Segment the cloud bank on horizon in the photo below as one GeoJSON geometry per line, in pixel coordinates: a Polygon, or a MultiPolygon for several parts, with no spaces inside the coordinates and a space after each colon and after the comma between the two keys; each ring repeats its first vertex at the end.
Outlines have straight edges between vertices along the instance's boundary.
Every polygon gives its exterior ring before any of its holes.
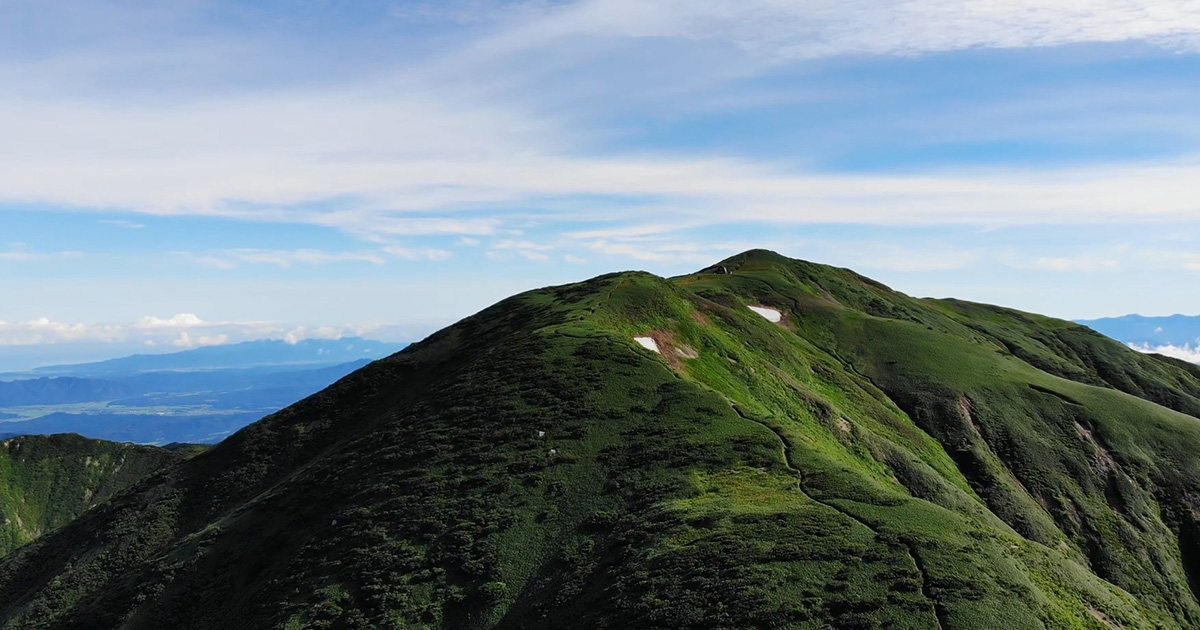
{"type": "Polygon", "coordinates": [[[194,314],[185,313],[166,318],[145,316],[131,323],[86,324],[53,321],[45,318],[20,322],[0,321],[0,348],[52,344],[88,343],[93,344],[116,344],[144,351],[175,351],[261,339],[278,339],[293,344],[305,339],[337,339],[368,335],[392,341],[407,341],[427,330],[428,326],[400,326],[377,323],[338,327],[332,326],[299,326],[268,322],[208,321],[194,314]]]}
{"type": "MultiPolygon", "coordinates": [[[[134,333],[144,313],[206,313],[224,322],[276,321],[274,330],[350,329],[346,321],[449,321],[520,289],[637,265],[663,274],[685,272],[751,246],[859,269],[910,293],[960,296],[1071,317],[1200,310],[1200,296],[1185,290],[1200,271],[1200,113],[1200,0],[841,0],[581,0],[315,3],[207,0],[156,6],[118,0],[0,0],[0,81],[0,233],[0,290],[20,298],[0,308],[2,340],[70,341],[75,326],[92,341],[134,333]]],[[[204,343],[239,338],[237,332],[176,330],[141,341],[204,343]]]]}
{"type": "Polygon", "coordinates": [[[1189,345],[1179,345],[1171,344],[1154,346],[1147,344],[1142,344],[1130,343],[1130,347],[1140,352],[1158,354],[1194,363],[1200,364],[1200,344],[1195,346],[1189,345]]]}

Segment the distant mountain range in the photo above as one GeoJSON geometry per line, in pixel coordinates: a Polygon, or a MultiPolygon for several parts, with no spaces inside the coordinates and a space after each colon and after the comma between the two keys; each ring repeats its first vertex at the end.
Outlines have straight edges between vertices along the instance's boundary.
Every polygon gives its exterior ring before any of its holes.
{"type": "Polygon", "coordinates": [[[135,391],[126,385],[110,381],[68,377],[18,380],[9,382],[0,382],[0,408],[35,405],[56,404],[73,404],[128,397],[135,391]]]}
{"type": "Polygon", "coordinates": [[[292,344],[282,340],[260,340],[220,346],[203,347],[171,354],[137,355],[90,363],[41,367],[30,372],[37,375],[103,376],[136,374],[141,372],[240,369],[255,367],[308,367],[382,358],[403,349],[408,344],[379,342],[360,338],[345,338],[336,340],[309,339],[292,344]]]}
{"type": "Polygon", "coordinates": [[[1086,320],[1082,320],[1078,322],[1117,340],[1141,346],[1200,346],[1200,316],[1175,315],[1162,317],[1150,317],[1138,315],[1127,315],[1121,317],[1086,320]]]}
{"type": "Polygon", "coordinates": [[[405,345],[355,338],[336,340],[310,340],[291,345],[282,341],[257,341],[161,355],[138,355],[86,364],[53,366],[8,376],[9,381],[0,380],[0,438],[31,434],[74,433],[108,440],[161,444],[176,442],[208,443],[218,441],[249,423],[312,394],[373,361],[401,350],[405,345]]]}

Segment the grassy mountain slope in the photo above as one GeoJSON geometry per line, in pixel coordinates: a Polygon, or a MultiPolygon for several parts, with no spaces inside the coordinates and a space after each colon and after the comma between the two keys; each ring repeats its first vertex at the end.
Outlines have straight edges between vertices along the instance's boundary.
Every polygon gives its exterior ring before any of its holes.
{"type": "Polygon", "coordinates": [[[71,521],[89,508],[102,502],[152,472],[180,459],[181,455],[161,449],[87,439],[77,435],[16,436],[0,442],[0,557],[28,542],[71,521]]]}
{"type": "Polygon", "coordinates": [[[1200,506],[1200,437],[1194,405],[1200,380],[1185,366],[1140,355],[1072,324],[967,303],[912,299],[850,272],[754,251],[721,262],[723,271],[666,279],[640,273],[617,274],[513,297],[244,430],[203,454],[164,471],[0,563],[0,623],[13,628],[969,628],[1184,628],[1199,625],[1197,515],[1200,506]],[[784,319],[772,324],[746,306],[779,308],[784,319]],[[641,348],[634,336],[654,337],[660,353],[641,348]]]}

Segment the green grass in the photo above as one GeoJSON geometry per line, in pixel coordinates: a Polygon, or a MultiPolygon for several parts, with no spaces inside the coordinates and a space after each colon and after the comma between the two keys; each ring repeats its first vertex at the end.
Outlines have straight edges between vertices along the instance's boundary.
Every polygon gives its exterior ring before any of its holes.
{"type": "Polygon", "coordinates": [[[1185,365],[1145,356],[1072,324],[994,307],[910,298],[850,272],[755,251],[722,262],[733,274],[700,273],[669,280],[642,273],[617,274],[513,297],[240,432],[17,552],[0,565],[0,622],[11,628],[108,627],[145,628],[933,628],[1188,628],[1200,625],[1200,607],[1192,590],[1200,575],[1198,372],[1185,365]],[[786,320],[774,325],[745,307],[762,304],[782,310],[786,320]],[[633,343],[642,334],[659,339],[661,356],[633,343]]]}

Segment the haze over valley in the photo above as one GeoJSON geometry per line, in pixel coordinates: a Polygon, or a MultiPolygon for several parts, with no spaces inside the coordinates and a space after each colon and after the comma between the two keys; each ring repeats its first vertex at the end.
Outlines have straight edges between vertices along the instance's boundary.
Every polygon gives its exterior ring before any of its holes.
{"type": "Polygon", "coordinates": [[[282,341],[262,341],[210,347],[175,353],[124,357],[88,364],[44,366],[26,373],[0,375],[0,438],[26,434],[75,433],[98,439],[155,444],[215,442],[254,421],[322,389],[364,365],[402,349],[405,344],[388,344],[357,338],[333,340],[309,340],[292,344],[282,341]]]}

